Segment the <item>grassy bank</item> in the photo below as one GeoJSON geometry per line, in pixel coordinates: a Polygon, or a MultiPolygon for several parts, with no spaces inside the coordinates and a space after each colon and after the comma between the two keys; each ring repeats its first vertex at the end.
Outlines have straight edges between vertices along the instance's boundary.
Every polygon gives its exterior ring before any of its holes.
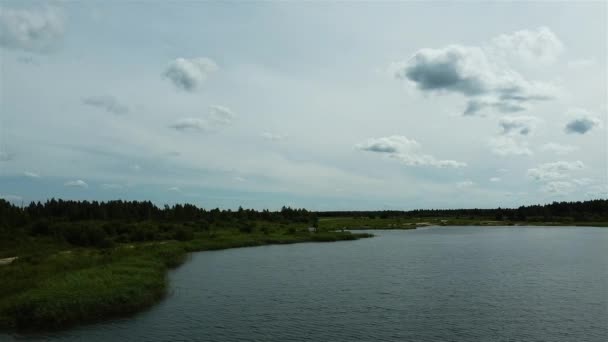
{"type": "Polygon", "coordinates": [[[18,259],[7,265],[0,266],[0,328],[21,330],[56,329],[80,323],[98,321],[114,316],[136,312],[154,304],[166,293],[167,285],[166,273],[168,269],[179,265],[186,259],[188,252],[274,244],[283,244],[304,242],[352,240],[372,235],[327,231],[315,233],[299,230],[278,229],[271,232],[244,233],[237,230],[226,230],[212,234],[198,233],[190,241],[155,241],[151,242],[118,244],[111,248],[77,248],[63,244],[52,244],[44,240],[38,241],[30,239],[22,243],[24,248],[20,250],[18,245],[10,252],[17,252],[18,259]]]}
{"type": "Polygon", "coordinates": [[[525,226],[585,226],[608,227],[608,222],[603,221],[597,222],[583,222],[571,220],[559,221],[522,221],[500,220],[469,218],[441,217],[443,218],[431,217],[397,218],[390,218],[348,217],[328,217],[319,219],[319,226],[324,229],[337,230],[347,229],[352,230],[379,229],[414,229],[418,227],[431,226],[463,226],[467,225],[478,226],[514,226],[518,225],[525,226]]]}

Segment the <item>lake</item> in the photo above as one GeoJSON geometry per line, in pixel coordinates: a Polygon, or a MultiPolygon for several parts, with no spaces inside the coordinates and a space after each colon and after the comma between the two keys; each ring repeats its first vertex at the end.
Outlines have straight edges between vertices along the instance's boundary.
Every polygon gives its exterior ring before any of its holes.
{"type": "Polygon", "coordinates": [[[407,231],[374,231],[375,238],[343,242],[268,246],[195,253],[187,263],[170,273],[170,295],[150,310],[134,316],[81,327],[66,331],[32,336],[14,335],[11,339],[40,339],[56,341],[578,341],[605,341],[608,336],[608,229],[576,227],[434,227],[407,231]]]}

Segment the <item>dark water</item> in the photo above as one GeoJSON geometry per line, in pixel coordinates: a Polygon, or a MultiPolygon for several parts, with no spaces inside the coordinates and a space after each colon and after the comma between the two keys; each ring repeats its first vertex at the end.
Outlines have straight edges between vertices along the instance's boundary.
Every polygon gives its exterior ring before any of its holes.
{"type": "Polygon", "coordinates": [[[485,341],[608,341],[608,229],[592,228],[440,227],[413,231],[376,231],[377,237],[352,242],[322,243],[259,247],[196,253],[189,262],[170,274],[172,295],[152,309],[135,317],[86,326],[65,332],[28,338],[64,341],[485,341]]]}

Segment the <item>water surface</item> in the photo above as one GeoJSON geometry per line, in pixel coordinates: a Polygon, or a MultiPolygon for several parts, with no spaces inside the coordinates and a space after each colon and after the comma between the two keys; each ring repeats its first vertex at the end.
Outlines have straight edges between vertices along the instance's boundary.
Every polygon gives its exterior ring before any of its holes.
{"type": "Polygon", "coordinates": [[[376,238],[332,243],[314,243],[234,249],[193,254],[191,260],[170,274],[170,296],[151,309],[133,317],[100,323],[58,333],[33,336],[15,336],[16,339],[41,339],[55,341],[575,341],[605,341],[608,334],[608,229],[575,227],[435,227],[408,231],[374,231],[376,238]]]}

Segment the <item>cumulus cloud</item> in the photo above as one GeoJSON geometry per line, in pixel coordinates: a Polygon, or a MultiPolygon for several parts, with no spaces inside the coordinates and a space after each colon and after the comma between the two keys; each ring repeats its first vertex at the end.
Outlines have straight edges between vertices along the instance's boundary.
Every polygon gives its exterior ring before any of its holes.
{"type": "Polygon", "coordinates": [[[210,106],[210,110],[208,114],[201,118],[193,118],[191,117],[179,119],[168,127],[181,131],[192,131],[209,132],[217,130],[224,126],[230,125],[235,120],[235,114],[228,108],[223,106],[216,105],[210,106]]]}
{"type": "MultiPolygon", "coordinates": [[[[529,81],[520,74],[500,61],[495,59],[494,54],[488,52],[486,48],[473,46],[450,45],[439,49],[426,48],[418,50],[409,60],[393,64],[392,68],[396,78],[412,82],[420,91],[440,94],[445,93],[457,93],[466,97],[468,102],[463,114],[468,115],[474,115],[486,108],[490,108],[500,112],[515,112],[525,110],[527,105],[531,102],[548,100],[554,97],[557,92],[557,88],[551,84],[529,81]]],[[[513,34],[497,37],[495,44],[520,46],[524,55],[535,56],[546,59],[550,55],[547,41],[549,36],[543,28],[538,35],[538,39],[526,41],[520,38],[528,33],[533,37],[532,31],[520,31],[513,34]],[[534,42],[547,45],[541,48],[533,48],[534,42]]]]}
{"type": "Polygon", "coordinates": [[[585,134],[594,128],[600,126],[601,122],[598,118],[590,116],[585,116],[577,118],[571,120],[566,124],[564,129],[566,133],[574,134],[572,133],[581,134],[585,134]]]}
{"type": "Polygon", "coordinates": [[[490,148],[493,153],[501,156],[514,155],[532,155],[533,153],[526,142],[520,141],[510,136],[501,136],[499,137],[491,138],[488,144],[490,148]]]}
{"type": "Polygon", "coordinates": [[[37,172],[26,171],[22,174],[26,177],[31,178],[40,178],[40,174],[36,173],[37,172]]]}
{"type": "Polygon", "coordinates": [[[540,147],[540,150],[543,151],[551,152],[560,155],[564,155],[572,152],[576,150],[578,148],[577,147],[569,145],[565,145],[551,142],[550,143],[546,143],[540,147]]]}
{"type": "Polygon", "coordinates": [[[39,11],[20,9],[12,9],[0,7],[0,46],[7,48],[38,53],[46,53],[56,49],[63,37],[65,32],[64,25],[65,20],[63,15],[56,9],[49,7],[39,11]]]}
{"type": "Polygon", "coordinates": [[[570,171],[583,169],[585,166],[582,161],[567,162],[569,161],[557,161],[555,162],[541,164],[535,168],[528,169],[527,173],[529,177],[530,177],[538,181],[549,181],[561,179],[568,177],[570,171]]]}
{"type": "Polygon", "coordinates": [[[465,167],[466,163],[453,160],[440,160],[431,155],[420,152],[421,145],[416,141],[403,136],[394,135],[389,137],[372,138],[362,143],[355,145],[355,148],[362,151],[387,154],[391,158],[399,161],[408,166],[430,166],[440,168],[458,168],[465,167]]]}
{"type": "Polygon", "coordinates": [[[515,58],[530,64],[535,64],[537,63],[546,64],[555,62],[559,56],[564,50],[564,45],[554,33],[548,27],[541,27],[534,30],[522,30],[514,32],[510,34],[502,34],[492,39],[491,43],[493,51],[508,58],[510,57],[515,58]]]}
{"type": "Polygon", "coordinates": [[[82,102],[86,105],[93,106],[111,113],[115,114],[120,115],[128,113],[129,109],[127,106],[119,102],[115,97],[111,96],[94,96],[88,97],[83,99],[82,102]]]}
{"type": "Polygon", "coordinates": [[[490,180],[492,182],[500,182],[501,180],[501,178],[499,177],[491,177],[490,180]]]}
{"type": "Polygon", "coordinates": [[[83,188],[87,188],[88,186],[88,184],[82,180],[78,179],[80,180],[74,180],[65,182],[64,185],[68,187],[74,187],[83,188]]]}
{"type": "Polygon", "coordinates": [[[272,141],[281,141],[286,139],[287,137],[286,135],[280,134],[275,134],[267,132],[265,132],[261,134],[262,139],[263,138],[272,141]]]}
{"type": "Polygon", "coordinates": [[[379,138],[372,138],[363,143],[357,144],[356,148],[360,150],[373,152],[384,153],[396,153],[406,151],[414,150],[420,148],[420,144],[416,141],[403,136],[392,135],[394,136],[383,137],[379,138]]]}
{"type": "Polygon", "coordinates": [[[163,76],[170,80],[177,88],[187,91],[194,91],[207,79],[210,74],[218,70],[218,67],[214,61],[208,58],[202,57],[192,59],[178,58],[170,62],[163,74],[163,76]]]}
{"type": "Polygon", "coordinates": [[[501,134],[514,134],[527,135],[531,133],[536,127],[540,121],[538,118],[530,116],[506,116],[499,119],[499,125],[502,130],[501,134]]]}
{"type": "Polygon", "coordinates": [[[181,192],[181,189],[178,187],[175,186],[173,187],[168,188],[168,191],[175,192],[181,192]]]}

